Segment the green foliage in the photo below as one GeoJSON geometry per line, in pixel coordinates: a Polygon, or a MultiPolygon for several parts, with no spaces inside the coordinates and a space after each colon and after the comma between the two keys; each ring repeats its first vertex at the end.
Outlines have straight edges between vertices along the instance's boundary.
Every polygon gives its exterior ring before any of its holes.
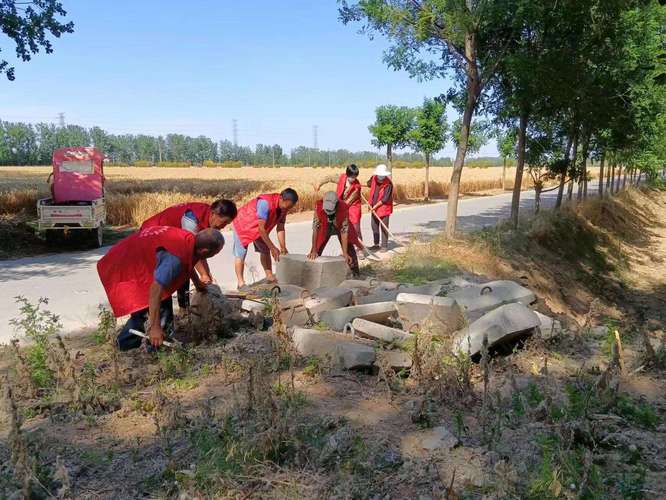
{"type": "Polygon", "coordinates": [[[149,161],[145,160],[135,160],[133,164],[134,167],[142,168],[151,167],[152,165],[153,164],[149,161]]]}
{"type": "MultiPolygon", "coordinates": [[[[26,2],[4,1],[0,2],[0,31],[10,39],[16,46],[16,56],[23,61],[30,61],[33,54],[38,54],[41,48],[47,53],[53,53],[53,47],[48,35],[59,37],[63,34],[74,32],[74,26],[72,22],[63,23],[59,18],[67,14],[59,0],[41,0],[37,2],[26,2]]],[[[0,74],[5,74],[9,81],[15,80],[15,68],[11,66],[7,60],[0,59],[0,74]]]]}
{"type": "Polygon", "coordinates": [[[31,342],[24,350],[31,380],[35,387],[39,389],[49,389],[55,382],[55,375],[48,365],[48,358],[49,342],[62,328],[58,316],[41,308],[49,303],[47,298],[40,298],[35,305],[23,297],[18,295],[15,299],[19,306],[19,317],[9,320],[18,335],[24,336],[31,342]]]}
{"type": "Polygon", "coordinates": [[[628,420],[630,422],[641,427],[649,429],[654,429],[660,424],[661,420],[654,407],[648,402],[642,399],[636,402],[626,395],[620,395],[617,400],[614,408],[614,412],[628,420]]]}
{"type": "Polygon", "coordinates": [[[92,336],[93,341],[98,345],[103,345],[108,342],[110,337],[115,336],[115,332],[117,325],[117,321],[113,313],[105,307],[100,305],[98,312],[98,325],[92,336]]]}
{"type": "Polygon", "coordinates": [[[160,374],[163,379],[176,379],[181,378],[189,374],[191,370],[192,353],[188,350],[184,348],[172,349],[162,349],[158,351],[158,361],[160,369],[160,374]]]}
{"type": "Polygon", "coordinates": [[[390,158],[391,150],[394,148],[399,149],[409,145],[410,133],[414,125],[414,111],[408,107],[389,105],[376,107],[376,121],[367,128],[374,137],[372,143],[377,147],[387,147],[387,154],[390,158]]]}
{"type": "MultiPolygon", "coordinates": [[[[472,154],[478,153],[483,146],[490,140],[490,132],[488,123],[484,121],[474,120],[468,138],[467,149],[467,153],[472,154]]],[[[451,135],[453,143],[457,146],[459,146],[462,123],[462,119],[457,119],[453,124],[451,135]]]]}
{"type": "Polygon", "coordinates": [[[434,254],[425,254],[415,251],[411,251],[404,254],[394,257],[391,261],[392,272],[395,280],[399,282],[417,284],[422,284],[434,280],[446,278],[452,276],[457,270],[457,266],[448,260],[445,256],[434,254]]]}
{"type": "Polygon", "coordinates": [[[425,98],[422,106],[416,109],[415,126],[408,134],[411,143],[415,150],[423,153],[427,159],[442,149],[445,144],[447,127],[445,113],[445,104],[439,100],[425,98]]]}

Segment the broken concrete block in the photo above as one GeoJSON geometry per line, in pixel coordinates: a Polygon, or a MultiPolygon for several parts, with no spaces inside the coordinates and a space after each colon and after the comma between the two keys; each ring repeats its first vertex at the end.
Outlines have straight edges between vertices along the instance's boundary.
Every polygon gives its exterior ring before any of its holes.
{"type": "Polygon", "coordinates": [[[355,332],[371,338],[377,340],[390,343],[393,342],[402,342],[408,340],[411,336],[410,334],[401,330],[376,323],[361,318],[357,318],[352,321],[352,326],[355,332]]]}
{"type": "Polygon", "coordinates": [[[474,356],[481,352],[484,335],[487,335],[489,349],[512,340],[540,326],[540,321],[537,315],[530,309],[522,304],[515,303],[502,306],[486,314],[455,335],[453,341],[453,349],[474,356]]]}
{"type": "Polygon", "coordinates": [[[527,305],[536,301],[536,296],[528,289],[512,281],[504,280],[499,280],[482,284],[474,285],[465,287],[448,294],[447,297],[454,299],[463,309],[463,311],[469,321],[473,321],[479,318],[485,313],[504,304],[513,303],[519,303],[527,305]]]}
{"type": "Polygon", "coordinates": [[[406,329],[411,329],[411,326],[417,324],[422,328],[431,328],[433,332],[452,333],[461,329],[464,325],[464,317],[461,309],[455,300],[448,297],[443,297],[411,293],[400,293],[396,298],[396,308],[403,325],[406,329]]]}
{"type": "Polygon", "coordinates": [[[439,451],[447,452],[459,445],[459,439],[454,435],[444,426],[438,426],[429,429],[411,432],[405,435],[402,439],[401,448],[404,454],[409,456],[416,457],[421,456],[439,451]]]}
{"type": "Polygon", "coordinates": [[[399,293],[410,293],[428,295],[433,296],[439,294],[442,288],[442,284],[424,284],[426,285],[413,286],[401,285],[394,289],[389,290],[383,289],[376,289],[366,296],[358,297],[356,301],[359,304],[365,304],[389,301],[395,301],[399,293]]]}
{"type": "Polygon", "coordinates": [[[557,337],[562,331],[562,327],[560,322],[541,313],[534,311],[539,319],[540,323],[539,327],[540,335],[544,340],[548,340],[557,337]]]}
{"type": "Polygon", "coordinates": [[[313,291],[310,297],[304,301],[304,305],[316,321],[319,321],[320,314],[325,311],[350,306],[353,298],[352,290],[346,288],[334,287],[323,287],[313,291]]]}
{"type": "Polygon", "coordinates": [[[351,340],[350,336],[334,333],[302,328],[295,328],[292,335],[294,345],[301,356],[315,356],[324,360],[329,360],[335,365],[347,369],[371,367],[376,358],[375,350],[372,346],[351,340]]]}
{"type": "Polygon", "coordinates": [[[267,307],[265,303],[253,300],[241,300],[241,310],[248,312],[261,313],[265,312],[267,307]]]}
{"type": "Polygon", "coordinates": [[[413,362],[411,356],[408,352],[401,350],[386,350],[377,352],[377,359],[375,364],[379,366],[388,366],[394,369],[406,369],[411,368],[413,362]]]}
{"type": "Polygon", "coordinates": [[[306,255],[296,254],[281,255],[281,257],[277,265],[277,276],[279,284],[288,284],[300,286],[310,290],[312,290],[323,287],[335,287],[346,278],[349,269],[344,257],[318,257],[314,260],[309,260],[306,255]]]}
{"type": "Polygon", "coordinates": [[[377,286],[379,282],[375,279],[362,280],[354,279],[347,279],[338,284],[338,287],[342,288],[355,289],[363,289],[368,290],[377,286]]]}
{"type": "Polygon", "coordinates": [[[360,318],[380,323],[386,322],[389,318],[396,313],[395,302],[383,302],[370,304],[353,306],[322,312],[319,319],[334,330],[342,331],[347,323],[352,322],[355,318],[360,318]]]}
{"type": "Polygon", "coordinates": [[[193,331],[203,338],[214,335],[223,336],[230,336],[237,323],[244,319],[241,314],[241,301],[238,299],[230,299],[225,297],[218,285],[212,284],[206,287],[206,293],[195,291],[191,294],[190,305],[190,317],[193,331]]]}

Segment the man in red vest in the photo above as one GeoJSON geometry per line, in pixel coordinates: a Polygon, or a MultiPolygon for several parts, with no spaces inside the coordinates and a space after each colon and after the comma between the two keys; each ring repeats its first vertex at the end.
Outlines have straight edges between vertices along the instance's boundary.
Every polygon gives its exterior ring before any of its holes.
{"type": "Polygon", "coordinates": [[[339,200],[336,192],[330,191],[324,194],[323,199],[316,202],[313,224],[312,246],[307,258],[313,260],[322,254],[331,236],[335,235],[339,239],[343,255],[355,276],[359,274],[358,257],[354,246],[359,243],[355,228],[350,222],[348,205],[343,201],[339,200]]]}
{"type": "MultiPolygon", "coordinates": [[[[154,215],[142,223],[141,229],[156,226],[166,226],[182,228],[195,234],[204,229],[210,228],[221,230],[233,221],[237,214],[237,209],[233,200],[221,199],[210,204],[197,202],[184,203],[172,206],[154,215]]],[[[196,288],[200,289],[213,281],[207,259],[201,259],[195,266],[196,272],[191,276],[196,288]]],[[[177,292],[179,308],[183,309],[189,307],[189,297],[190,281],[189,278],[177,292]]]]}
{"type": "Polygon", "coordinates": [[[280,193],[262,194],[239,209],[238,214],[233,223],[235,267],[239,290],[246,287],[244,277],[244,264],[249,244],[253,243],[255,250],[260,253],[260,259],[268,282],[275,282],[276,279],[272,271],[272,264],[271,257],[278,262],[281,254],[287,254],[285,230],[285,224],[287,213],[298,203],[298,194],[293,188],[287,188],[280,193]],[[269,239],[269,234],[276,226],[279,248],[269,239]]]}
{"type": "MultiPolygon", "coordinates": [[[[369,250],[379,250],[380,236],[379,232],[380,228],[380,219],[385,227],[389,228],[389,218],[393,211],[393,185],[391,179],[391,173],[383,163],[376,167],[374,174],[370,179],[367,184],[370,188],[369,201],[372,213],[371,224],[373,235],[374,245],[369,250]]],[[[381,250],[384,251],[388,250],[388,232],[383,226],[381,229],[381,250]]]]}
{"type": "Polygon", "coordinates": [[[339,199],[343,201],[347,204],[349,211],[349,221],[355,229],[358,239],[362,240],[361,228],[360,224],[362,211],[361,196],[361,183],[358,181],[359,169],[355,164],[351,164],[346,168],[346,172],[340,176],[338,180],[336,193],[339,199]]]}
{"type": "Polygon", "coordinates": [[[166,330],[172,331],[173,316],[172,295],[192,274],[195,265],[201,259],[214,257],[224,246],[224,237],[217,229],[204,229],[195,235],[183,229],[164,226],[153,226],[141,230],[115,244],[97,264],[97,270],[115,317],[131,316],[116,339],[120,350],[127,350],[141,346],[141,338],[129,333],[131,328],[145,333],[145,323],[148,319],[150,343],[153,348],[159,347],[164,339],[166,330]]]}

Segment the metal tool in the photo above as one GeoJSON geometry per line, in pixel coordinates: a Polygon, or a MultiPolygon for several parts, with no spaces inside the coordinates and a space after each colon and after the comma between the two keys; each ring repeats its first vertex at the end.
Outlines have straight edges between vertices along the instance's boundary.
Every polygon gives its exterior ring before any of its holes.
{"type": "Polygon", "coordinates": [[[363,192],[359,192],[360,195],[363,201],[367,204],[369,208],[371,213],[376,217],[379,223],[382,227],[393,240],[397,242],[398,241],[396,237],[389,229],[375,212],[372,206],[362,193],[363,192]]]}
{"type": "MultiPolygon", "coordinates": [[[[129,329],[129,332],[135,335],[146,339],[150,339],[150,337],[146,334],[137,330],[133,329],[129,329]]],[[[163,340],[162,344],[168,347],[175,347],[178,345],[174,342],[170,342],[170,341],[163,340]]]]}

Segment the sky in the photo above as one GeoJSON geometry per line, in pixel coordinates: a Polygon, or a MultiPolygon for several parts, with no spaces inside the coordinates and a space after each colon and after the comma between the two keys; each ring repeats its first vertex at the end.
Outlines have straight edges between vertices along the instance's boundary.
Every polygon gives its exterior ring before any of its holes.
{"type": "MultiPolygon", "coordinates": [[[[67,123],[89,126],[98,125],[112,133],[127,133],[207,135],[217,140],[233,138],[232,121],[236,118],[239,144],[248,145],[277,143],[288,150],[299,145],[313,146],[313,125],[318,127],[318,146],[322,149],[372,150],[367,126],[374,121],[374,108],[384,104],[418,106],[425,98],[447,92],[450,81],[417,82],[404,73],[388,69],[381,59],[388,42],[378,36],[372,40],[358,32],[359,26],[344,25],[339,21],[336,0],[290,0],[284,3],[271,0],[112,0],[61,0],[70,20],[75,22],[75,32],[54,41],[54,54],[38,54],[27,64],[15,59],[16,81],[0,80],[0,120],[57,123],[57,114],[63,112],[67,123]]],[[[0,35],[1,54],[13,64],[13,47],[0,35]]],[[[497,155],[494,142],[482,148],[480,155],[497,155]]],[[[454,147],[449,143],[440,156],[455,156],[454,147]]],[[[455,117],[453,110],[447,110],[450,123],[455,117]]]]}

